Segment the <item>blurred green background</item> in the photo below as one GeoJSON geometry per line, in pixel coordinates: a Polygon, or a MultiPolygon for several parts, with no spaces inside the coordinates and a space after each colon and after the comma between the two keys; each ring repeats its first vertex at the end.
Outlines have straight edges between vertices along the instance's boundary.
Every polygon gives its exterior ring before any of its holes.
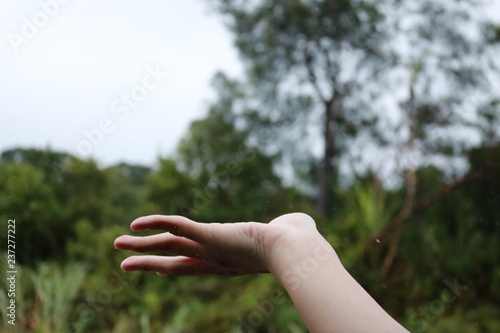
{"type": "MultiPolygon", "coordinates": [[[[129,254],[115,250],[112,243],[117,236],[130,233],[128,226],[135,217],[150,214],[180,214],[203,222],[268,221],[281,214],[302,210],[315,218],[321,232],[334,247],[348,270],[390,314],[413,332],[500,332],[500,231],[500,108],[498,55],[500,28],[475,14],[478,5],[471,1],[282,1],[264,0],[249,4],[243,1],[223,0],[210,2],[235,36],[236,45],[247,67],[246,79],[237,80],[219,72],[212,81],[216,97],[203,118],[193,122],[172,156],[159,156],[157,164],[148,166],[124,164],[104,166],[97,161],[47,149],[14,148],[0,154],[0,251],[7,250],[7,220],[16,219],[16,328],[7,325],[8,281],[2,278],[0,331],[12,332],[307,332],[285,291],[268,275],[232,278],[206,277],[160,277],[147,272],[122,273],[118,264],[129,254]]],[[[5,268],[8,255],[2,251],[0,261],[5,268]]]]}

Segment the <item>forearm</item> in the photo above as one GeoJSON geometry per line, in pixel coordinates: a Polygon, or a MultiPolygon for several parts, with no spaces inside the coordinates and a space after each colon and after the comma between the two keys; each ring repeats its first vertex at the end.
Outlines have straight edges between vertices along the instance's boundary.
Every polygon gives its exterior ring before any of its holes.
{"type": "Polygon", "coordinates": [[[352,277],[344,268],[333,249],[320,235],[295,242],[276,255],[277,260],[273,261],[271,271],[274,275],[284,286],[298,310],[306,325],[312,333],[325,332],[407,332],[404,328],[389,316],[373,299],[352,277]]]}
{"type": "Polygon", "coordinates": [[[151,229],[168,231],[168,233],[140,237],[122,236],[115,240],[115,247],[122,250],[133,250],[139,252],[169,252],[178,256],[132,256],[124,260],[120,266],[126,271],[143,270],[154,271],[163,275],[220,275],[231,276],[270,271],[285,287],[311,333],[394,332],[405,332],[407,331],[391,318],[364,290],[343,267],[334,250],[318,232],[314,220],[306,214],[294,213],[280,216],[267,224],[252,222],[228,224],[203,224],[178,216],[164,216],[156,215],[139,218],[132,222],[131,229],[137,231],[151,229]]]}

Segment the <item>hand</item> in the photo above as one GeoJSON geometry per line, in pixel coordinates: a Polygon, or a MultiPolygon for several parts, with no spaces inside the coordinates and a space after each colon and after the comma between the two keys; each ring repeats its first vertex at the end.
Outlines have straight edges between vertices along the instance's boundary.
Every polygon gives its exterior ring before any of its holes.
{"type": "Polygon", "coordinates": [[[122,262],[121,267],[124,271],[132,271],[139,270],[154,271],[161,275],[213,275],[236,276],[240,275],[271,272],[276,259],[286,252],[290,245],[306,240],[308,235],[322,238],[317,231],[314,220],[305,214],[295,213],[281,216],[275,219],[268,224],[253,222],[229,223],[199,223],[180,216],[168,216],[154,215],[139,218],[132,222],[131,231],[139,231],[148,229],[168,231],[154,236],[136,237],[125,235],[116,239],[114,244],[117,249],[124,250],[131,250],[142,253],[151,252],[174,254],[178,256],[145,255],[129,257],[122,262]]]}
{"type": "Polygon", "coordinates": [[[132,222],[131,229],[135,231],[150,229],[168,231],[157,235],[141,237],[121,236],[115,240],[115,248],[122,250],[133,250],[139,252],[171,253],[178,256],[145,255],[129,257],[122,262],[121,266],[124,271],[144,270],[154,271],[161,275],[217,275],[232,276],[270,272],[282,283],[296,306],[310,332],[407,332],[404,328],[392,319],[345,270],[332,247],[328,243],[317,231],[314,220],[307,215],[299,213],[282,215],[267,224],[254,222],[232,223],[199,223],[180,216],[162,216],[158,215],[142,217],[132,222]]]}

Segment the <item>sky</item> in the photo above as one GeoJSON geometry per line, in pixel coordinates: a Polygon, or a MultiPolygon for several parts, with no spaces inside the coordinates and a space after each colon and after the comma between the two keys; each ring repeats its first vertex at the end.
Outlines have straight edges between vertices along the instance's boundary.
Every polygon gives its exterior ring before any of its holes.
{"type": "MultiPolygon", "coordinates": [[[[179,140],[186,135],[191,120],[204,117],[209,102],[215,98],[209,81],[219,69],[233,76],[241,76],[243,71],[230,35],[219,17],[212,13],[203,0],[152,0],[143,2],[126,0],[0,0],[0,152],[16,147],[49,149],[67,152],[83,158],[93,157],[105,166],[121,162],[153,165],[159,156],[169,156],[174,152],[179,140]]],[[[488,14],[498,22],[500,10],[500,1],[491,1],[492,10],[488,14]]]]}
{"type": "Polygon", "coordinates": [[[0,0],[0,151],[17,147],[46,149],[68,152],[83,158],[95,157],[103,166],[123,162],[153,165],[159,156],[165,157],[173,153],[178,142],[187,132],[190,122],[205,115],[208,103],[216,97],[210,87],[210,80],[219,69],[233,76],[241,75],[242,69],[230,35],[219,18],[200,0],[167,1],[82,0],[0,0]]]}

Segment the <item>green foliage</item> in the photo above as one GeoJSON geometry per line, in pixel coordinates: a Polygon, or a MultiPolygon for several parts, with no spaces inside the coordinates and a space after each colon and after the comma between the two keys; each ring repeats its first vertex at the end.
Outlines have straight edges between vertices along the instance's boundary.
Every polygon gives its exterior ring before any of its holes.
{"type": "Polygon", "coordinates": [[[42,170],[30,164],[0,164],[0,218],[4,221],[15,218],[17,230],[25,231],[22,236],[23,242],[16,242],[17,248],[20,254],[17,259],[21,263],[31,265],[38,260],[61,256],[64,251],[64,238],[69,236],[71,231],[70,226],[64,223],[65,210],[56,197],[54,186],[48,182],[42,170]],[[58,229],[58,234],[52,231],[58,229]]]}
{"type": "MultiPolygon", "coordinates": [[[[42,333],[55,332],[83,332],[77,328],[81,325],[75,315],[76,303],[89,266],[83,263],[71,262],[64,266],[54,263],[41,263],[33,270],[16,264],[15,298],[10,298],[2,291],[0,299],[1,312],[6,319],[5,310],[10,299],[16,299],[16,326],[7,325],[6,321],[2,321],[0,325],[2,332],[38,332],[42,333]]],[[[1,267],[6,267],[3,252],[0,261],[1,267]]],[[[7,286],[2,278],[2,290],[8,290],[7,286]]]]}
{"type": "Polygon", "coordinates": [[[142,214],[143,207],[147,204],[147,194],[148,186],[146,182],[148,177],[152,171],[150,168],[142,166],[125,164],[121,164],[105,169],[104,173],[109,183],[110,192],[104,200],[111,201],[111,206],[106,212],[107,217],[103,223],[108,223],[108,221],[116,221],[120,220],[126,222],[142,214]]]}
{"type": "Polygon", "coordinates": [[[388,202],[388,195],[379,185],[375,184],[366,186],[367,185],[356,184],[347,199],[348,203],[347,209],[351,214],[346,218],[345,222],[346,226],[355,226],[360,233],[360,239],[372,237],[384,227],[395,213],[398,207],[398,202],[388,202]]]}
{"type": "Polygon", "coordinates": [[[110,246],[117,237],[127,232],[128,228],[116,224],[114,225],[103,228],[97,228],[91,224],[88,220],[80,220],[75,223],[74,228],[76,237],[68,243],[67,252],[70,257],[79,260],[84,260],[90,263],[92,267],[107,267],[117,265],[120,259],[124,259],[122,253],[116,251],[110,246]],[[88,250],[92,248],[92,252],[88,250]]]}
{"type": "MultiPolygon", "coordinates": [[[[56,193],[59,184],[48,182],[43,170],[36,165],[9,163],[0,165],[2,218],[15,217],[20,239],[31,239],[31,243],[19,242],[20,258],[33,253],[33,268],[18,266],[18,322],[28,332],[58,331],[71,323],[75,331],[85,332],[94,331],[126,332],[131,330],[157,332],[306,332],[305,328],[293,305],[275,280],[269,276],[224,279],[215,277],[185,278],[159,277],[154,274],[120,272],[119,264],[127,254],[114,249],[111,244],[117,236],[128,232],[129,215],[144,209],[159,210],[163,213],[180,212],[183,205],[193,199],[195,190],[210,184],[218,185],[218,195],[210,197],[209,210],[198,212],[200,219],[211,218],[216,214],[223,219],[252,216],[259,221],[294,206],[299,210],[306,207],[307,196],[296,190],[284,188],[272,168],[272,160],[245,142],[248,137],[227,119],[214,112],[194,126],[179,150],[177,159],[161,159],[159,168],[139,182],[132,181],[120,167],[89,169],[96,178],[117,185],[110,199],[103,196],[102,207],[95,211],[97,222],[84,217],[65,225],[65,214],[79,210],[72,205],[79,197],[79,188],[86,194],[91,188],[75,187],[62,207],[56,193]],[[22,221],[35,221],[54,228],[46,237],[60,237],[60,243],[49,243],[58,250],[47,251],[47,245],[35,239],[45,237],[43,226],[35,223],[29,229],[22,221]],[[228,171],[227,163],[239,162],[238,173],[232,175],[224,185],[213,181],[219,172],[228,171]],[[242,147],[252,153],[252,158],[238,158],[239,148],[231,154],[226,147],[242,147]],[[225,125],[225,135],[214,136],[215,131],[225,125]],[[61,237],[55,231],[65,230],[73,237],[61,237]],[[112,211],[118,219],[103,223],[112,211]],[[44,252],[49,262],[41,264],[39,254],[44,252]],[[88,265],[60,263],[82,261],[88,265]],[[243,208],[254,201],[255,207],[243,208]],[[261,203],[262,197],[271,202],[261,203]]],[[[500,212],[496,203],[500,192],[497,161],[498,146],[473,149],[470,153],[471,172],[478,172],[487,177],[461,185],[407,222],[392,272],[382,284],[378,271],[388,245],[388,238],[367,248],[365,243],[396,215],[402,200],[400,191],[384,189],[371,175],[360,179],[353,186],[338,190],[337,214],[334,220],[318,220],[320,229],[335,248],[351,272],[370,293],[397,318],[406,319],[409,329],[418,324],[447,286],[442,282],[456,280],[468,287],[445,311],[434,316],[426,331],[451,331],[461,326],[464,331],[497,330],[498,322],[490,318],[494,302],[500,295],[491,285],[500,278],[500,271],[495,263],[499,261],[497,223],[500,212]],[[469,311],[474,303],[481,306],[473,312],[469,311]]],[[[427,198],[449,180],[437,166],[418,169],[417,201],[427,198]]],[[[71,177],[74,185],[79,183],[76,171],[71,177]]],[[[0,303],[4,305],[7,299],[3,294],[0,303]]]]}
{"type": "Polygon", "coordinates": [[[192,181],[191,179],[179,171],[175,161],[171,159],[161,159],[159,162],[159,170],[147,176],[147,182],[149,186],[149,196],[148,201],[154,206],[150,209],[152,213],[173,214],[177,214],[182,215],[187,213],[186,203],[191,199],[192,181]]]}
{"type": "MultiPolygon", "coordinates": [[[[17,270],[15,289],[16,321],[19,326],[24,327],[29,327],[33,321],[31,312],[34,306],[34,295],[33,284],[29,274],[29,270],[20,265],[16,265],[16,272],[17,270]]],[[[7,333],[13,332],[17,332],[16,328],[6,324],[10,318],[6,316],[9,310],[7,308],[10,304],[12,298],[9,298],[9,293],[13,292],[10,288],[10,282],[7,278],[7,274],[3,274],[5,278],[0,279],[0,313],[3,319],[0,323],[0,328],[5,328],[7,333]]],[[[7,267],[7,252],[0,252],[0,267],[4,268],[7,267]]]]}
{"type": "MultiPolygon", "coordinates": [[[[182,214],[201,221],[268,221],[280,214],[302,210],[314,216],[320,231],[334,247],[348,269],[385,309],[413,331],[438,332],[491,332],[500,330],[498,318],[500,243],[500,192],[499,97],[490,84],[499,74],[490,55],[498,53],[499,25],[481,23],[466,12],[473,1],[397,1],[213,0],[234,35],[236,45],[247,66],[247,78],[239,82],[220,73],[212,80],[218,97],[204,118],[193,122],[174,155],[160,157],[155,167],[121,164],[102,168],[97,162],[46,149],[10,149],[0,155],[0,220],[16,219],[17,314],[19,332],[62,332],[69,326],[77,332],[307,332],[290,299],[270,275],[233,278],[203,277],[182,278],[137,272],[123,274],[118,265],[129,253],[118,252],[111,246],[115,237],[129,232],[129,221],[144,214],[182,214]],[[382,158],[381,165],[408,167],[399,153],[403,149],[428,164],[414,165],[417,180],[414,210],[398,230],[391,229],[378,241],[368,242],[400,214],[408,188],[403,184],[385,187],[388,180],[375,176],[363,162],[386,152],[379,147],[393,142],[398,149],[395,161],[382,158]],[[314,215],[314,193],[322,174],[335,198],[326,214],[314,215]],[[454,300],[443,304],[442,295],[452,280],[466,287],[454,300]],[[472,149],[468,134],[458,137],[464,127],[474,130],[480,140],[472,149]],[[381,270],[396,243],[392,266],[382,278],[381,270]],[[400,44],[412,45],[398,50],[387,43],[393,37],[400,44]],[[341,172],[352,161],[356,167],[344,179],[341,172]],[[460,159],[461,170],[449,167],[460,159]],[[427,163],[438,154],[441,163],[427,163]],[[484,34],[470,33],[482,25],[484,34]],[[474,177],[460,181],[461,173],[474,177]],[[388,104],[378,104],[383,94],[388,104]],[[318,141],[324,144],[318,157],[318,141]]],[[[7,284],[1,280],[0,311],[5,319],[7,284]]],[[[1,245],[7,242],[6,229],[0,230],[1,245]]],[[[10,332],[2,320],[0,330],[10,332]]],[[[0,264],[6,268],[4,252],[0,264]]]]}
{"type": "Polygon", "coordinates": [[[443,310],[436,307],[437,311],[429,311],[423,316],[419,317],[418,322],[409,322],[406,326],[414,332],[445,333],[462,332],[466,333],[497,332],[500,328],[500,322],[496,317],[497,309],[489,307],[483,307],[475,308],[465,312],[451,304],[449,309],[443,310]]]}
{"type": "MultiPolygon", "coordinates": [[[[179,145],[178,156],[179,163],[184,175],[178,178],[179,180],[190,178],[193,182],[184,205],[186,213],[200,220],[237,221],[248,220],[268,220],[280,212],[286,212],[292,202],[287,203],[286,198],[293,196],[293,191],[289,190],[282,186],[281,181],[274,172],[273,160],[258,149],[248,144],[249,136],[247,132],[237,128],[234,117],[227,108],[231,105],[227,100],[223,100],[218,104],[214,105],[205,119],[193,122],[187,136],[179,145]]],[[[177,172],[171,161],[171,165],[163,165],[173,169],[173,175],[177,172]]],[[[186,191],[184,187],[179,193],[181,198],[186,191]]],[[[168,173],[168,169],[163,169],[159,172],[168,173]]]]}
{"type": "Polygon", "coordinates": [[[35,318],[39,325],[37,330],[40,332],[64,332],[73,325],[77,328],[78,324],[69,319],[72,307],[85,277],[87,269],[86,265],[79,263],[71,263],[62,268],[51,264],[41,264],[38,268],[37,273],[32,275],[33,282],[36,294],[35,313],[35,318]]]}

